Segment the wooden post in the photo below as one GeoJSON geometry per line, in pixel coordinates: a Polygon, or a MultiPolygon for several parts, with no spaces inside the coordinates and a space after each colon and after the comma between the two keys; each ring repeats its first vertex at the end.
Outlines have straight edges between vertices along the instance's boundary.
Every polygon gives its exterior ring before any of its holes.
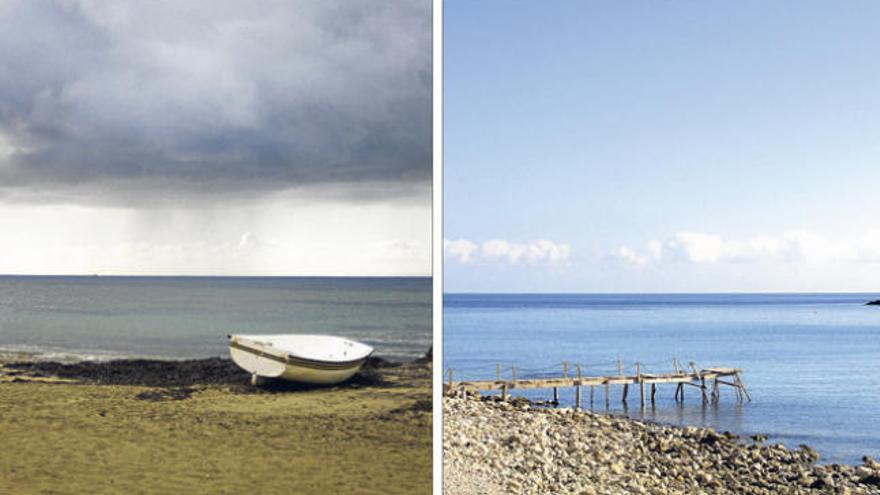
{"type": "Polygon", "coordinates": [[[751,402],[751,398],[749,393],[748,393],[747,389],[741,379],[740,374],[739,372],[736,372],[735,376],[737,384],[738,384],[742,391],[745,395],[748,401],[751,402]]]}
{"type": "Polygon", "coordinates": [[[640,406],[643,410],[646,404],[645,391],[645,384],[641,377],[640,368],[640,363],[636,362],[636,371],[637,379],[639,383],[640,387],[640,406]]]}
{"type": "Polygon", "coordinates": [[[501,365],[500,363],[496,363],[496,381],[501,381],[501,365]]]}
{"type": "Polygon", "coordinates": [[[576,370],[577,378],[578,382],[580,382],[582,378],[581,372],[581,368],[580,364],[576,364],[576,370]]]}
{"type": "Polygon", "coordinates": [[[512,376],[512,387],[515,388],[516,388],[517,377],[516,372],[516,367],[514,364],[511,368],[512,376]]]}
{"type": "Polygon", "coordinates": [[[553,399],[554,405],[558,405],[559,401],[558,394],[558,387],[553,387],[553,399]]]}
{"type": "Polygon", "coordinates": [[[712,402],[717,404],[719,402],[720,396],[717,376],[713,381],[712,398],[712,402]]]}
{"type": "Polygon", "coordinates": [[[605,386],[605,405],[606,409],[608,409],[610,405],[609,389],[610,385],[606,380],[604,384],[605,386]]]}
{"type": "Polygon", "coordinates": [[[655,402],[656,386],[656,385],[657,384],[653,383],[651,385],[651,400],[652,406],[655,402]]]}
{"type": "Polygon", "coordinates": [[[707,388],[705,382],[705,377],[699,371],[696,367],[694,362],[690,362],[689,364],[691,367],[695,377],[700,379],[700,385],[702,400],[703,404],[707,404],[709,401],[707,392],[707,388]]]}
{"type": "Polygon", "coordinates": [[[507,401],[508,399],[508,384],[504,383],[502,387],[502,401],[507,401]]]}
{"type": "Polygon", "coordinates": [[[619,357],[617,360],[617,364],[618,374],[619,376],[623,376],[623,369],[621,361],[619,357]]]}
{"type": "Polygon", "coordinates": [[[623,386],[622,402],[625,404],[627,403],[628,391],[628,384],[625,383],[623,386]]]}
{"type": "Polygon", "coordinates": [[[564,361],[563,364],[563,376],[564,378],[568,378],[568,361],[564,361]]]}
{"type": "Polygon", "coordinates": [[[594,385],[590,385],[590,409],[592,410],[594,406],[594,385]]]}
{"type": "Polygon", "coordinates": [[[450,393],[452,393],[453,379],[453,372],[452,368],[448,368],[448,388],[450,393]]]}
{"type": "Polygon", "coordinates": [[[581,408],[581,385],[578,383],[575,388],[575,406],[576,410],[580,410],[581,408]]]}

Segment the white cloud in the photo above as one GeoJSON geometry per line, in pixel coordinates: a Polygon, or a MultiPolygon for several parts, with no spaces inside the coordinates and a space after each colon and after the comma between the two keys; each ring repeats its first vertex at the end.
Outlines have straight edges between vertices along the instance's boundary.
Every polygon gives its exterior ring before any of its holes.
{"type": "Polygon", "coordinates": [[[467,263],[473,260],[473,254],[477,251],[478,247],[475,243],[465,239],[458,239],[454,240],[444,239],[444,253],[445,257],[457,259],[460,263],[467,263]]]}
{"type": "Polygon", "coordinates": [[[567,244],[558,244],[548,240],[540,239],[525,245],[526,249],[528,262],[533,264],[543,262],[557,263],[567,261],[571,250],[567,244]]]}
{"type": "Polygon", "coordinates": [[[648,253],[651,257],[655,259],[659,259],[662,255],[662,243],[656,240],[648,241],[646,248],[648,253]]]}
{"type": "Polygon", "coordinates": [[[612,256],[616,257],[629,264],[636,265],[643,265],[649,263],[649,257],[634,250],[626,246],[621,246],[611,251],[612,256]]]}
{"type": "Polygon", "coordinates": [[[775,261],[834,262],[880,262],[880,228],[870,228],[853,235],[841,237],[826,236],[806,230],[791,230],[775,235],[759,235],[743,238],[725,238],[719,235],[685,231],[677,233],[665,241],[651,240],[641,249],[624,246],[617,247],[610,252],[611,256],[631,265],[644,265],[662,258],[677,259],[699,264],[705,263],[775,261]]]}
{"type": "Polygon", "coordinates": [[[544,239],[540,239],[526,243],[516,243],[501,239],[493,239],[485,241],[480,245],[472,241],[465,239],[449,240],[444,238],[444,253],[447,258],[454,259],[462,263],[468,263],[479,259],[488,262],[503,262],[513,265],[523,262],[531,265],[548,264],[560,264],[568,261],[571,251],[569,245],[544,239]]]}
{"type": "Polygon", "coordinates": [[[491,260],[502,259],[506,258],[509,263],[513,264],[517,264],[527,249],[525,245],[514,244],[502,239],[493,239],[482,243],[482,256],[487,259],[491,260]]]}

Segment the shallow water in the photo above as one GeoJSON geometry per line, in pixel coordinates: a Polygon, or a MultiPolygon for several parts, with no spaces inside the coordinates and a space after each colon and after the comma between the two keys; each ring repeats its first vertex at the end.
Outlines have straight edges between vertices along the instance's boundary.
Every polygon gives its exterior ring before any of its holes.
{"type": "MultiPolygon", "coordinates": [[[[722,387],[720,404],[703,407],[697,389],[687,388],[684,407],[674,404],[674,385],[659,385],[655,408],[647,407],[645,417],[666,423],[710,426],[743,434],[765,433],[771,441],[795,447],[804,442],[819,451],[823,462],[857,463],[864,454],[880,456],[880,385],[880,307],[863,306],[865,301],[878,298],[876,294],[696,295],[509,295],[447,294],[444,299],[444,367],[453,367],[456,378],[494,378],[496,363],[501,363],[509,376],[509,366],[516,364],[519,378],[562,373],[562,362],[581,363],[583,375],[614,374],[618,357],[630,373],[638,360],[644,372],[672,371],[672,356],[685,364],[692,361],[699,367],[724,366],[743,368],[743,379],[754,400],[738,406],[732,389],[722,387]]],[[[620,386],[611,388],[611,412],[640,417],[638,390],[631,386],[628,411],[622,407],[620,386]]],[[[604,389],[596,388],[594,409],[605,411],[604,389]]],[[[573,405],[574,389],[562,389],[560,398],[564,405],[573,405]]],[[[548,390],[520,394],[545,400],[553,394],[548,390]]]]}
{"type": "Polygon", "coordinates": [[[104,359],[126,357],[181,358],[221,356],[228,354],[226,335],[230,333],[318,333],[340,335],[364,342],[375,347],[376,355],[392,360],[407,360],[422,356],[431,344],[431,280],[427,278],[171,277],[26,277],[0,276],[0,350],[35,353],[46,358],[62,359],[68,357],[104,359]]]}

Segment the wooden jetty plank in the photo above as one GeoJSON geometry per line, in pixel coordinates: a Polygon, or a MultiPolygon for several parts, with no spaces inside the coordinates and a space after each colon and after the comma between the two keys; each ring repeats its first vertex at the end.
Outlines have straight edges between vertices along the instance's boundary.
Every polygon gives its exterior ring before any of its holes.
{"type": "Polygon", "coordinates": [[[631,376],[625,374],[622,362],[618,360],[618,375],[604,376],[582,376],[580,364],[575,364],[576,376],[570,376],[570,368],[567,361],[563,363],[562,377],[534,378],[518,378],[516,366],[511,366],[511,380],[502,380],[500,363],[496,365],[496,380],[477,380],[453,382],[453,369],[448,369],[447,382],[442,385],[445,394],[470,391],[501,391],[502,399],[507,400],[511,389],[553,389],[553,403],[558,404],[560,387],[576,387],[576,406],[581,407],[582,386],[590,386],[590,407],[594,405],[594,388],[598,385],[604,385],[606,409],[610,404],[610,385],[623,385],[622,402],[627,404],[629,384],[638,384],[640,389],[640,405],[644,408],[647,398],[646,385],[651,384],[650,398],[653,405],[658,384],[676,384],[675,400],[684,402],[684,385],[700,389],[703,402],[718,403],[720,395],[719,385],[726,385],[735,389],[738,401],[752,400],[741,378],[742,370],[738,368],[720,367],[698,369],[694,363],[689,363],[691,371],[685,371],[678,367],[677,359],[673,359],[674,372],[666,373],[642,373],[640,363],[636,363],[635,368],[636,374],[631,376]],[[712,388],[710,392],[707,380],[711,381],[712,388]]]}

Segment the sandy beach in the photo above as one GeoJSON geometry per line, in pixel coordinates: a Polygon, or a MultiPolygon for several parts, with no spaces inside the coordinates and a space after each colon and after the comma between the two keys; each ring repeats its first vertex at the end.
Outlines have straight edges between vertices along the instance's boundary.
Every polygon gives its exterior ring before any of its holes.
{"type": "Polygon", "coordinates": [[[430,366],[424,362],[395,366],[376,361],[350,383],[330,388],[279,387],[257,391],[247,385],[247,377],[226,359],[180,362],[150,361],[76,365],[45,364],[10,364],[22,361],[22,356],[6,356],[0,364],[0,493],[35,494],[122,493],[376,493],[426,494],[431,492],[431,393],[430,366]]]}
{"type": "Polygon", "coordinates": [[[444,401],[444,493],[451,495],[480,495],[541,493],[593,495],[632,494],[880,494],[880,464],[867,457],[861,466],[819,464],[819,454],[806,446],[792,450],[780,445],[766,445],[762,437],[746,439],[704,428],[667,426],[583,411],[537,407],[524,400],[506,402],[446,397],[444,401]]]}

